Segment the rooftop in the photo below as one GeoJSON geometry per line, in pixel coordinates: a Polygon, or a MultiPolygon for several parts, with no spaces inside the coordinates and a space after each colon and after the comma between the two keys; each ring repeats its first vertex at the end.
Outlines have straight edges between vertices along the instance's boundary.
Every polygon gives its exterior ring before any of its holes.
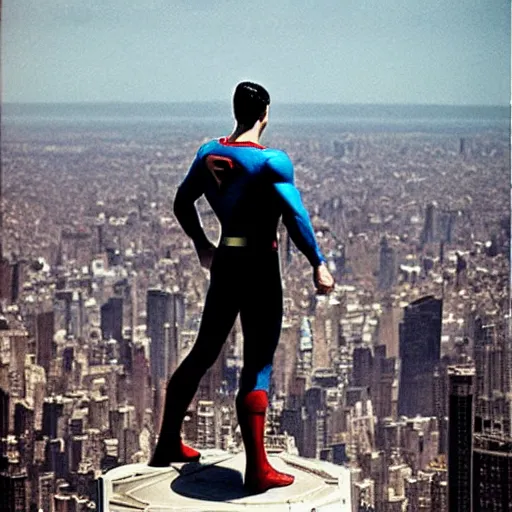
{"type": "Polygon", "coordinates": [[[132,512],[141,511],[150,512],[193,511],[222,511],[259,510],[267,512],[289,511],[300,512],[326,512],[330,511],[351,512],[350,479],[350,469],[325,462],[299,457],[283,453],[269,456],[270,463],[279,470],[293,474],[296,479],[293,485],[283,488],[272,489],[264,493],[255,495],[248,494],[243,487],[243,473],[245,465],[244,453],[232,454],[218,450],[203,450],[201,463],[175,464],[167,468],[153,468],[143,464],[131,464],[112,469],[99,479],[99,512],[132,512]]]}

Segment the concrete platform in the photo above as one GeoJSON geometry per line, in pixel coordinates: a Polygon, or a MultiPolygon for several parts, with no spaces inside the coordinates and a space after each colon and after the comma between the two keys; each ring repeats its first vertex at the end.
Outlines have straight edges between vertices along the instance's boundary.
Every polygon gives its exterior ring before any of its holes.
{"type": "Polygon", "coordinates": [[[143,464],[132,464],[115,468],[98,479],[99,493],[98,512],[161,512],[182,511],[186,512],[241,511],[290,512],[351,512],[351,498],[350,473],[348,469],[325,462],[282,453],[269,456],[270,463],[277,469],[295,475],[295,483],[288,487],[273,489],[261,494],[249,495],[243,487],[243,473],[245,466],[245,454],[234,454],[216,450],[203,450],[201,461],[197,463],[175,464],[167,468],[153,468],[143,464]]]}

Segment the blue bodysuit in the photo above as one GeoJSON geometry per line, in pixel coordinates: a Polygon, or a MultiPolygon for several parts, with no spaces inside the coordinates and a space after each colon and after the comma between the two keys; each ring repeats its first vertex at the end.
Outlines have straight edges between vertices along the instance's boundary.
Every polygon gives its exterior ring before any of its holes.
{"type": "MultiPolygon", "coordinates": [[[[239,396],[254,390],[269,390],[273,356],[279,339],[282,319],[282,291],[276,237],[277,226],[281,216],[294,243],[314,267],[325,261],[317,245],[311,223],[294,183],[293,165],[285,152],[249,142],[230,143],[225,138],[211,141],[201,146],[188,173],[178,189],[174,204],[174,212],[180,224],[199,250],[212,247],[202,228],[194,202],[204,194],[221,224],[221,242],[215,251],[211,271],[211,279],[198,336],[193,348],[170,380],[167,395],[179,395],[186,406],[190,403],[205,372],[215,362],[239,312],[244,336],[244,365],[241,376],[239,396]],[[231,246],[229,240],[244,240],[243,246],[231,246]]],[[[174,401],[172,408],[178,407],[174,401]]]]}
{"type": "Polygon", "coordinates": [[[179,188],[175,200],[174,210],[179,222],[198,248],[210,246],[201,226],[194,203],[203,193],[220,221],[223,237],[246,237],[250,243],[264,245],[276,239],[276,232],[279,219],[282,215],[284,223],[294,243],[314,267],[325,261],[317,245],[309,217],[302,203],[299,192],[295,187],[293,165],[285,152],[264,147],[250,142],[229,143],[224,139],[213,140],[201,146],[187,176],[179,188]]]}

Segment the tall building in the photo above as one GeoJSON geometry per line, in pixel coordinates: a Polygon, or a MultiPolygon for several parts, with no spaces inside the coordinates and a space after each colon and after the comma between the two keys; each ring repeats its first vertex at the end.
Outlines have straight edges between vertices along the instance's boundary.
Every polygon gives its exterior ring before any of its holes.
{"type": "Polygon", "coordinates": [[[1,445],[1,440],[7,437],[9,430],[9,405],[10,399],[9,394],[5,389],[0,388],[0,443],[1,445]]]}
{"type": "Polygon", "coordinates": [[[512,438],[494,437],[486,435],[475,435],[473,454],[473,512],[508,512],[512,510],[512,438]]]}
{"type": "Polygon", "coordinates": [[[196,443],[199,448],[217,448],[217,431],[216,410],[213,401],[200,400],[198,403],[196,419],[197,419],[197,424],[196,429],[197,435],[197,439],[196,443]]]}
{"type": "Polygon", "coordinates": [[[133,401],[136,413],[137,428],[140,430],[144,423],[144,417],[146,409],[150,407],[151,389],[149,385],[150,380],[149,376],[150,372],[149,367],[149,363],[146,356],[144,345],[136,344],[134,348],[133,363],[132,378],[138,385],[133,387],[133,401]]]}
{"type": "Polygon", "coordinates": [[[27,474],[24,472],[16,474],[7,473],[0,473],[0,510],[12,512],[28,512],[27,487],[27,474]]]}
{"type": "Polygon", "coordinates": [[[373,357],[371,348],[367,346],[356,346],[353,351],[352,386],[359,387],[369,387],[371,383],[373,364],[373,357]]]}
{"type": "Polygon", "coordinates": [[[398,409],[399,414],[411,417],[418,415],[425,416],[435,416],[434,387],[434,372],[440,361],[440,351],[442,316],[442,300],[429,295],[415,301],[405,307],[403,320],[400,325],[399,334],[400,344],[399,349],[401,361],[401,373],[400,377],[398,409]]]}
{"type": "Polygon", "coordinates": [[[431,511],[444,511],[448,510],[447,490],[448,484],[446,480],[442,478],[439,473],[435,473],[432,480],[431,495],[431,511]]]}
{"type": "Polygon", "coordinates": [[[147,334],[151,340],[150,347],[150,358],[151,380],[152,385],[155,389],[154,398],[154,424],[156,428],[160,425],[164,408],[165,392],[167,381],[176,368],[179,360],[179,328],[184,322],[185,303],[183,294],[178,292],[173,293],[160,289],[149,289],[147,293],[147,300],[146,304],[147,312],[147,334]]]}
{"type": "Polygon", "coordinates": [[[473,356],[476,368],[476,393],[475,432],[488,434],[492,436],[499,435],[507,437],[512,437],[512,349],[510,336],[506,331],[505,323],[499,320],[487,318],[483,315],[476,315],[469,318],[473,332],[473,356]]]}
{"type": "Polygon", "coordinates": [[[436,233],[436,208],[437,204],[434,202],[429,202],[426,207],[424,224],[420,242],[422,246],[431,243],[435,241],[436,233]]]}
{"type": "Polygon", "coordinates": [[[54,356],[54,344],[53,340],[54,334],[54,311],[49,311],[44,313],[39,313],[36,318],[36,337],[37,359],[37,364],[43,367],[48,375],[51,360],[54,356]]]}
{"type": "Polygon", "coordinates": [[[396,397],[393,399],[393,385],[397,374],[396,367],[396,358],[392,357],[386,357],[387,350],[385,345],[378,345],[374,347],[374,356],[372,364],[371,381],[370,393],[376,416],[382,418],[396,416],[392,410],[394,409],[396,413],[396,397]]]}
{"type": "Polygon", "coordinates": [[[473,402],[475,371],[473,367],[465,366],[449,366],[448,370],[449,380],[449,419],[448,442],[448,500],[450,512],[472,512],[472,460],[473,438],[474,406],[473,402]]]}
{"type": "Polygon", "coordinates": [[[73,298],[73,292],[70,290],[58,290],[55,294],[55,299],[64,302],[64,328],[67,335],[71,335],[72,331],[72,322],[71,305],[73,298]]]}
{"type": "Polygon", "coordinates": [[[108,301],[101,306],[101,330],[103,339],[108,339],[113,338],[120,344],[122,340],[123,316],[123,299],[120,297],[110,297],[108,301]]]}
{"type": "Polygon", "coordinates": [[[17,261],[12,264],[11,283],[11,289],[10,300],[14,305],[18,301],[20,285],[20,267],[21,265],[19,261],[17,261]]]}
{"type": "Polygon", "coordinates": [[[305,394],[303,403],[305,408],[304,437],[303,451],[301,455],[314,458],[318,457],[321,451],[325,446],[325,418],[326,406],[325,401],[326,391],[320,387],[316,386],[308,389],[305,394]]]}
{"type": "Polygon", "coordinates": [[[394,249],[389,246],[387,238],[383,237],[380,244],[379,266],[378,283],[379,289],[383,290],[391,288],[394,284],[396,271],[396,258],[394,249]]]}
{"type": "Polygon", "coordinates": [[[43,511],[54,512],[54,502],[53,497],[54,493],[55,477],[54,473],[50,472],[40,474],[37,480],[37,497],[38,509],[43,511]]]}
{"type": "Polygon", "coordinates": [[[160,380],[167,381],[170,374],[176,367],[178,359],[178,327],[183,322],[184,316],[184,302],[183,295],[178,293],[172,293],[159,289],[149,289],[147,293],[147,334],[151,340],[150,351],[151,374],[154,384],[160,380]]]}
{"type": "Polygon", "coordinates": [[[10,262],[0,254],[0,304],[10,302],[11,295],[12,291],[12,268],[10,262]]]}
{"type": "Polygon", "coordinates": [[[61,397],[49,397],[44,399],[43,407],[42,434],[49,437],[51,439],[58,438],[58,433],[59,419],[63,414],[64,408],[61,397]]]}
{"type": "Polygon", "coordinates": [[[119,363],[124,365],[126,369],[131,369],[132,357],[132,352],[131,341],[123,335],[123,319],[124,301],[122,297],[110,297],[106,303],[101,306],[101,326],[102,336],[104,340],[112,339],[116,340],[116,358],[119,358],[119,363]]]}

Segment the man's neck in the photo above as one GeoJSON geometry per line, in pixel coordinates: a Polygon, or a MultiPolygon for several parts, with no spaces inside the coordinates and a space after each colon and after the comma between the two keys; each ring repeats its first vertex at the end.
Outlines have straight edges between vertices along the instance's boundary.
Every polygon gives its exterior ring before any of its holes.
{"type": "Polygon", "coordinates": [[[235,129],[232,134],[228,138],[228,142],[250,142],[254,143],[259,144],[260,137],[261,133],[260,128],[260,123],[258,122],[252,127],[248,128],[242,125],[237,125],[235,129]]]}

